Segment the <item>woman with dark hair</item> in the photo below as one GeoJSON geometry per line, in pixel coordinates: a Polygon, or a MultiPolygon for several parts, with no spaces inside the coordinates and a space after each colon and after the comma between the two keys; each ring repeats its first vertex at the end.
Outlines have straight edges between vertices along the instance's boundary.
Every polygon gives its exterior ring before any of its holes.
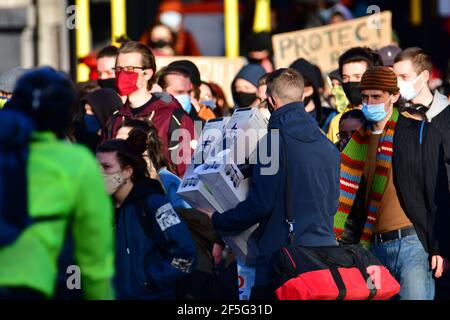
{"type": "Polygon", "coordinates": [[[117,136],[118,139],[127,139],[131,133],[131,132],[138,131],[144,132],[147,136],[147,149],[143,152],[143,156],[147,164],[148,173],[152,179],[155,179],[160,181],[172,205],[176,208],[192,208],[176,193],[181,182],[181,179],[171,172],[172,169],[163,152],[162,151],[162,144],[157,133],[157,130],[151,122],[137,119],[126,119],[118,131],[117,136]]]}
{"type": "Polygon", "coordinates": [[[97,159],[101,165],[108,191],[112,196],[115,206],[116,262],[116,276],[115,281],[117,297],[121,299],[174,299],[177,281],[189,274],[192,270],[196,255],[195,246],[187,226],[175,211],[166,197],[159,183],[148,177],[147,165],[142,155],[146,149],[147,135],[140,130],[132,131],[126,140],[115,139],[104,142],[97,149],[97,159]]]}
{"type": "Polygon", "coordinates": [[[151,122],[134,119],[129,119],[124,122],[117,135],[117,139],[125,139],[138,133],[147,135],[147,148],[143,154],[146,159],[148,171],[151,177],[160,181],[170,202],[184,221],[185,220],[197,245],[197,261],[194,271],[178,283],[177,294],[177,299],[215,299],[219,298],[234,299],[238,292],[237,282],[229,284],[230,278],[235,280],[237,276],[233,269],[236,265],[231,265],[233,257],[221,258],[224,245],[214,230],[209,219],[203,214],[190,207],[177,193],[181,180],[167,169],[169,165],[164,155],[161,151],[162,145],[155,128],[151,122]],[[224,263],[220,264],[221,259],[224,263]]]}

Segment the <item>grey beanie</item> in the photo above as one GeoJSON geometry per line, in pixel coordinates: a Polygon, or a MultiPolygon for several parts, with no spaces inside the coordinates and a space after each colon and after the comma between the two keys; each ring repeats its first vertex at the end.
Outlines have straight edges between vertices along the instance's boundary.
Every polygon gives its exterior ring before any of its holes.
{"type": "Polygon", "coordinates": [[[17,67],[13,69],[5,72],[0,75],[0,91],[2,91],[8,93],[12,93],[17,82],[17,80],[28,70],[21,67],[17,67]]]}

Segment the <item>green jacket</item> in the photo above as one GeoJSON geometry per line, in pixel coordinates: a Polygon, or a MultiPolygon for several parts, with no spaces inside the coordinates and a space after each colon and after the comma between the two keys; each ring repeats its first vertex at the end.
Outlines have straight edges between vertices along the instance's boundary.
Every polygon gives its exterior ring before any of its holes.
{"type": "Polygon", "coordinates": [[[31,143],[28,166],[28,198],[31,217],[48,216],[54,214],[65,215],[60,219],[34,223],[28,227],[12,245],[0,249],[0,286],[19,286],[28,287],[41,292],[50,298],[54,293],[57,274],[57,259],[63,247],[69,216],[72,221],[72,229],[75,246],[75,257],[81,273],[81,287],[87,299],[113,299],[112,279],[114,272],[113,213],[111,201],[106,192],[103,180],[97,163],[87,149],[78,145],[73,145],[57,139],[51,132],[35,133],[37,141],[31,143]]]}

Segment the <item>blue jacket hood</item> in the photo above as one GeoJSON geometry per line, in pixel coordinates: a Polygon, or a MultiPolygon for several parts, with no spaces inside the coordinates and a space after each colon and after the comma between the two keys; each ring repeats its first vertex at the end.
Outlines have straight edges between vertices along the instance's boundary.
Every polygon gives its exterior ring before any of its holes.
{"type": "Polygon", "coordinates": [[[322,134],[314,117],[305,111],[303,102],[292,102],[274,111],[273,112],[269,121],[268,129],[282,129],[284,134],[298,141],[304,142],[306,143],[318,140],[322,134]]]}

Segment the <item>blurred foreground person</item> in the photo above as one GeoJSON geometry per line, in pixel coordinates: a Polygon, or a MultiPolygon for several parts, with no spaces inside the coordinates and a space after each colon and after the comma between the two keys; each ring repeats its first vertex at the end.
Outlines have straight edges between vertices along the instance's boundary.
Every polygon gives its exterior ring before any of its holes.
{"type": "Polygon", "coordinates": [[[0,111],[0,166],[1,170],[0,193],[0,299],[38,299],[51,298],[54,294],[57,275],[57,260],[69,231],[74,238],[75,278],[80,277],[75,285],[81,281],[84,297],[88,299],[113,299],[111,281],[114,271],[114,257],[112,231],[112,208],[97,164],[94,158],[85,147],[69,144],[61,140],[70,120],[69,108],[76,101],[72,82],[64,75],[47,66],[29,72],[19,79],[11,101],[11,110],[0,111]]]}

